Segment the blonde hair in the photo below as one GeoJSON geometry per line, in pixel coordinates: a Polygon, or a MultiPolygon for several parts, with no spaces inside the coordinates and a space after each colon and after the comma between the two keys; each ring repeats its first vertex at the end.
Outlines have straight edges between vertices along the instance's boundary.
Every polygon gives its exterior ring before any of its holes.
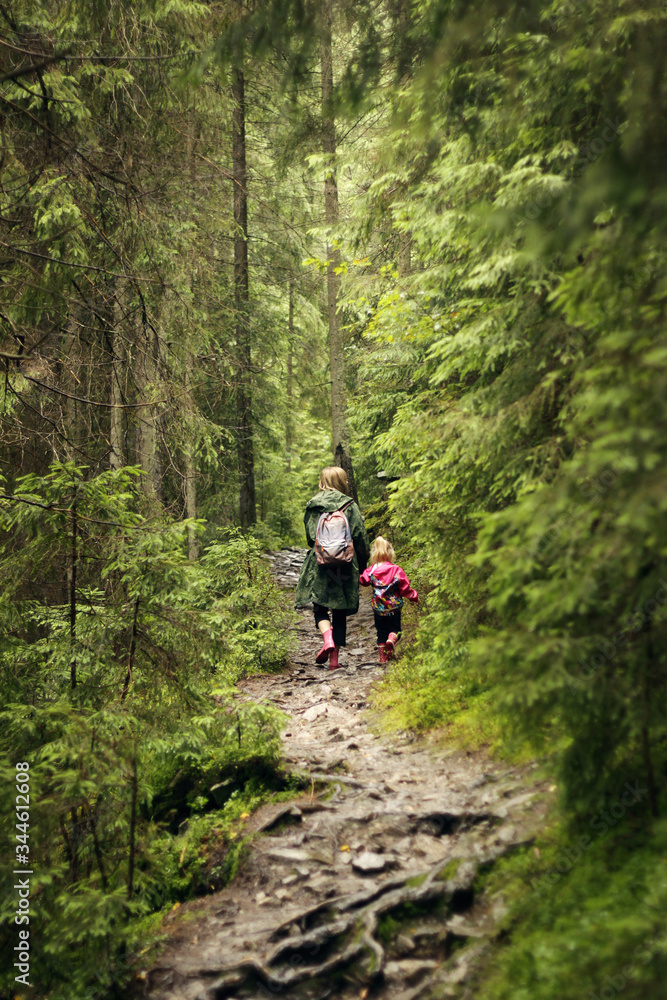
{"type": "Polygon", "coordinates": [[[319,489],[333,489],[338,491],[347,495],[349,487],[347,475],[343,468],[335,466],[323,468],[320,476],[319,489]]]}
{"type": "Polygon", "coordinates": [[[371,564],[382,562],[387,562],[394,563],[396,556],[395,551],[392,545],[388,540],[381,536],[377,536],[372,544],[370,556],[370,560],[371,564]]]}

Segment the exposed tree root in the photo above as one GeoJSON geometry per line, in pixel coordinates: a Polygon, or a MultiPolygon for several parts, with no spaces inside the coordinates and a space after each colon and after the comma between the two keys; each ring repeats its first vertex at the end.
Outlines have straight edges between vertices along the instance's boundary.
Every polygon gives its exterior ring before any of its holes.
{"type": "Polygon", "coordinates": [[[466,893],[472,900],[472,888],[477,866],[469,861],[459,863],[451,878],[446,877],[451,863],[438,865],[419,874],[390,879],[368,891],[329,900],[312,907],[276,928],[272,936],[274,940],[286,935],[262,961],[255,958],[245,959],[223,970],[220,978],[199,994],[197,1000],[223,1000],[228,997],[281,992],[297,986],[316,988],[323,979],[345,974],[353,965],[355,982],[369,984],[383,979],[386,962],[385,950],[377,936],[381,917],[399,912],[408,904],[427,908],[439,902],[450,902],[466,893]]]}

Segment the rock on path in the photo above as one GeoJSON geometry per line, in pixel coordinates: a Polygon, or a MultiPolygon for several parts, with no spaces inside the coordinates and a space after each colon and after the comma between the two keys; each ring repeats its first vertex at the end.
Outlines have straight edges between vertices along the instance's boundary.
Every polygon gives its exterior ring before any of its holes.
{"type": "MultiPolygon", "coordinates": [[[[304,612],[299,629],[299,647],[286,674],[250,677],[242,686],[249,698],[274,702],[290,717],[282,736],[287,765],[312,777],[312,791],[288,805],[265,806],[251,819],[251,828],[261,832],[236,880],[220,892],[182,907],[173,923],[173,934],[156,967],[140,973],[142,995],[150,1000],[237,1000],[286,994],[307,1000],[326,997],[413,1000],[439,984],[448,996],[457,996],[483,952],[497,916],[476,905],[473,885],[479,863],[492,859],[529,838],[543,816],[544,799],[528,768],[507,769],[478,755],[443,749],[435,738],[416,740],[409,733],[379,738],[369,725],[368,694],[380,676],[369,596],[364,591],[359,614],[350,620],[343,668],[333,672],[314,666],[314,655],[320,644],[310,612],[304,612]]],[[[270,555],[273,571],[281,586],[294,587],[305,550],[291,549],[270,555]]]]}

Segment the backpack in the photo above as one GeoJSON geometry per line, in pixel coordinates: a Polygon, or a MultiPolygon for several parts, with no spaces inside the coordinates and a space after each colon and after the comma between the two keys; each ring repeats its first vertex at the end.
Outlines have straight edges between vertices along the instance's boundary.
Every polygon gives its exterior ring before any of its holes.
{"type": "Polygon", "coordinates": [[[323,513],[318,520],[314,545],[318,565],[345,564],[352,562],[354,554],[354,548],[348,521],[344,511],[353,501],[351,500],[341,508],[329,513],[323,513]]]}
{"type": "Polygon", "coordinates": [[[373,590],[371,603],[374,611],[381,616],[390,615],[402,607],[403,603],[403,599],[398,592],[399,585],[399,581],[396,575],[388,584],[383,584],[371,571],[370,576],[370,580],[373,590]]]}

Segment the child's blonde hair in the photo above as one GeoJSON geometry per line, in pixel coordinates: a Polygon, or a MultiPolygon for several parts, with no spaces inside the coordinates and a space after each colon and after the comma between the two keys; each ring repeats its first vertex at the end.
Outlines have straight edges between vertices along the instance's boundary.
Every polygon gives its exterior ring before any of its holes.
{"type": "Polygon", "coordinates": [[[387,562],[394,563],[396,556],[395,551],[392,545],[388,540],[381,536],[377,536],[372,544],[370,558],[371,564],[382,562],[387,562]]]}
{"type": "Polygon", "coordinates": [[[322,470],[320,477],[319,484],[320,490],[325,489],[333,489],[347,495],[349,487],[347,475],[344,469],[336,466],[326,467],[322,470]]]}

